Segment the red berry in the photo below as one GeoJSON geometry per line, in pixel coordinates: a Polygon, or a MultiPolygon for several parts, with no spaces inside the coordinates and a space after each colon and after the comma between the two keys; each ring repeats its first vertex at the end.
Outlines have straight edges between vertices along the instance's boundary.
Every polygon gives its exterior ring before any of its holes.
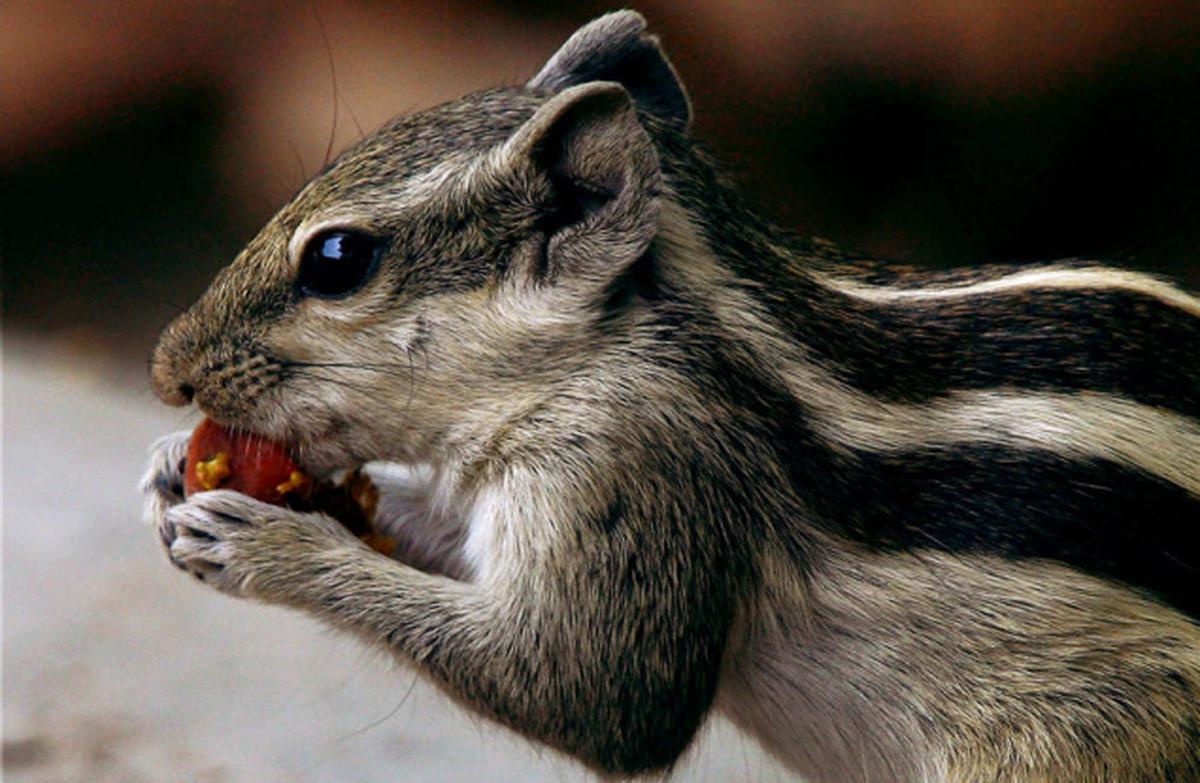
{"type": "Polygon", "coordinates": [[[294,501],[307,499],[312,483],[309,477],[302,472],[289,453],[282,445],[256,435],[234,432],[206,417],[194,431],[189,444],[185,477],[185,491],[187,495],[211,489],[231,489],[269,503],[281,505],[294,501]]]}

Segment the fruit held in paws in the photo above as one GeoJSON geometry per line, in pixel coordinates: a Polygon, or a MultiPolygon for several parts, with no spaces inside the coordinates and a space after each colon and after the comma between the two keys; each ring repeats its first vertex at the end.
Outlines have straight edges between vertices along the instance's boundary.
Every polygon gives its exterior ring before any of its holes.
{"type": "Polygon", "coordinates": [[[320,510],[336,518],[369,546],[385,555],[390,555],[396,547],[396,540],[373,529],[372,525],[378,502],[378,493],[366,474],[356,470],[348,474],[338,486],[325,481],[316,483],[300,469],[284,446],[259,436],[233,431],[207,418],[193,431],[189,445],[184,479],[186,495],[214,489],[231,489],[272,504],[291,507],[300,511],[320,510]]]}
{"type": "Polygon", "coordinates": [[[205,419],[193,432],[188,448],[185,481],[185,494],[216,489],[231,489],[269,503],[284,505],[304,501],[311,491],[312,481],[297,465],[283,446],[259,436],[232,431],[210,419],[205,419]]]}

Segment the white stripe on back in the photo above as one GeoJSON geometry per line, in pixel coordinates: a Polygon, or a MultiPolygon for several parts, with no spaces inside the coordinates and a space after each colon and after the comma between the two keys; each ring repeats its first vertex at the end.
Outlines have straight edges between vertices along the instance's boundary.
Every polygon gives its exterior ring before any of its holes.
{"type": "Polygon", "coordinates": [[[1110,394],[1091,392],[1067,393],[1024,392],[1008,389],[953,392],[925,404],[889,403],[823,382],[824,393],[815,394],[809,384],[800,398],[815,409],[814,428],[832,444],[856,449],[891,451],[983,445],[997,445],[1055,454],[1070,459],[1102,459],[1133,468],[1173,483],[1200,497],[1200,422],[1186,416],[1110,394]]]}
{"type": "Polygon", "coordinates": [[[824,275],[813,275],[817,282],[851,297],[880,304],[945,300],[957,298],[1019,291],[1025,289],[1052,290],[1124,290],[1150,297],[1200,318],[1200,299],[1166,282],[1145,274],[1124,270],[1100,267],[1084,268],[1059,268],[1030,270],[1011,274],[1004,277],[962,285],[933,288],[901,288],[867,285],[853,280],[824,275]]]}

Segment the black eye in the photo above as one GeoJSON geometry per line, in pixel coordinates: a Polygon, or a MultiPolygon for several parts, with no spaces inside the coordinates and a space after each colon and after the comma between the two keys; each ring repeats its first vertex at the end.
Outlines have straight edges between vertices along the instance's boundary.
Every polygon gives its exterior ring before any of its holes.
{"type": "Polygon", "coordinates": [[[328,298],[343,296],[359,288],[375,272],[380,244],[376,238],[361,232],[343,229],[335,229],[320,233],[310,239],[302,254],[296,285],[301,295],[328,298]]]}

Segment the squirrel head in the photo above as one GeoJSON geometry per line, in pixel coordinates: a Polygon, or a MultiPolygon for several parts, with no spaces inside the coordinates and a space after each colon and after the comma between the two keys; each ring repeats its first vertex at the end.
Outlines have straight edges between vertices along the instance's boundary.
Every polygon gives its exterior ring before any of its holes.
{"type": "Polygon", "coordinates": [[[480,92],[427,111],[394,120],[347,151],[303,188],[217,277],[198,302],[164,331],[151,359],[151,375],[158,397],[173,405],[192,402],[220,421],[293,444],[310,469],[330,469],[373,459],[426,459],[457,430],[498,421],[539,404],[571,370],[579,368],[604,331],[614,287],[648,252],[658,232],[664,187],[653,133],[686,133],[691,108],[676,74],[640,15],[625,10],[602,17],[578,30],[526,86],[480,92]]]}

